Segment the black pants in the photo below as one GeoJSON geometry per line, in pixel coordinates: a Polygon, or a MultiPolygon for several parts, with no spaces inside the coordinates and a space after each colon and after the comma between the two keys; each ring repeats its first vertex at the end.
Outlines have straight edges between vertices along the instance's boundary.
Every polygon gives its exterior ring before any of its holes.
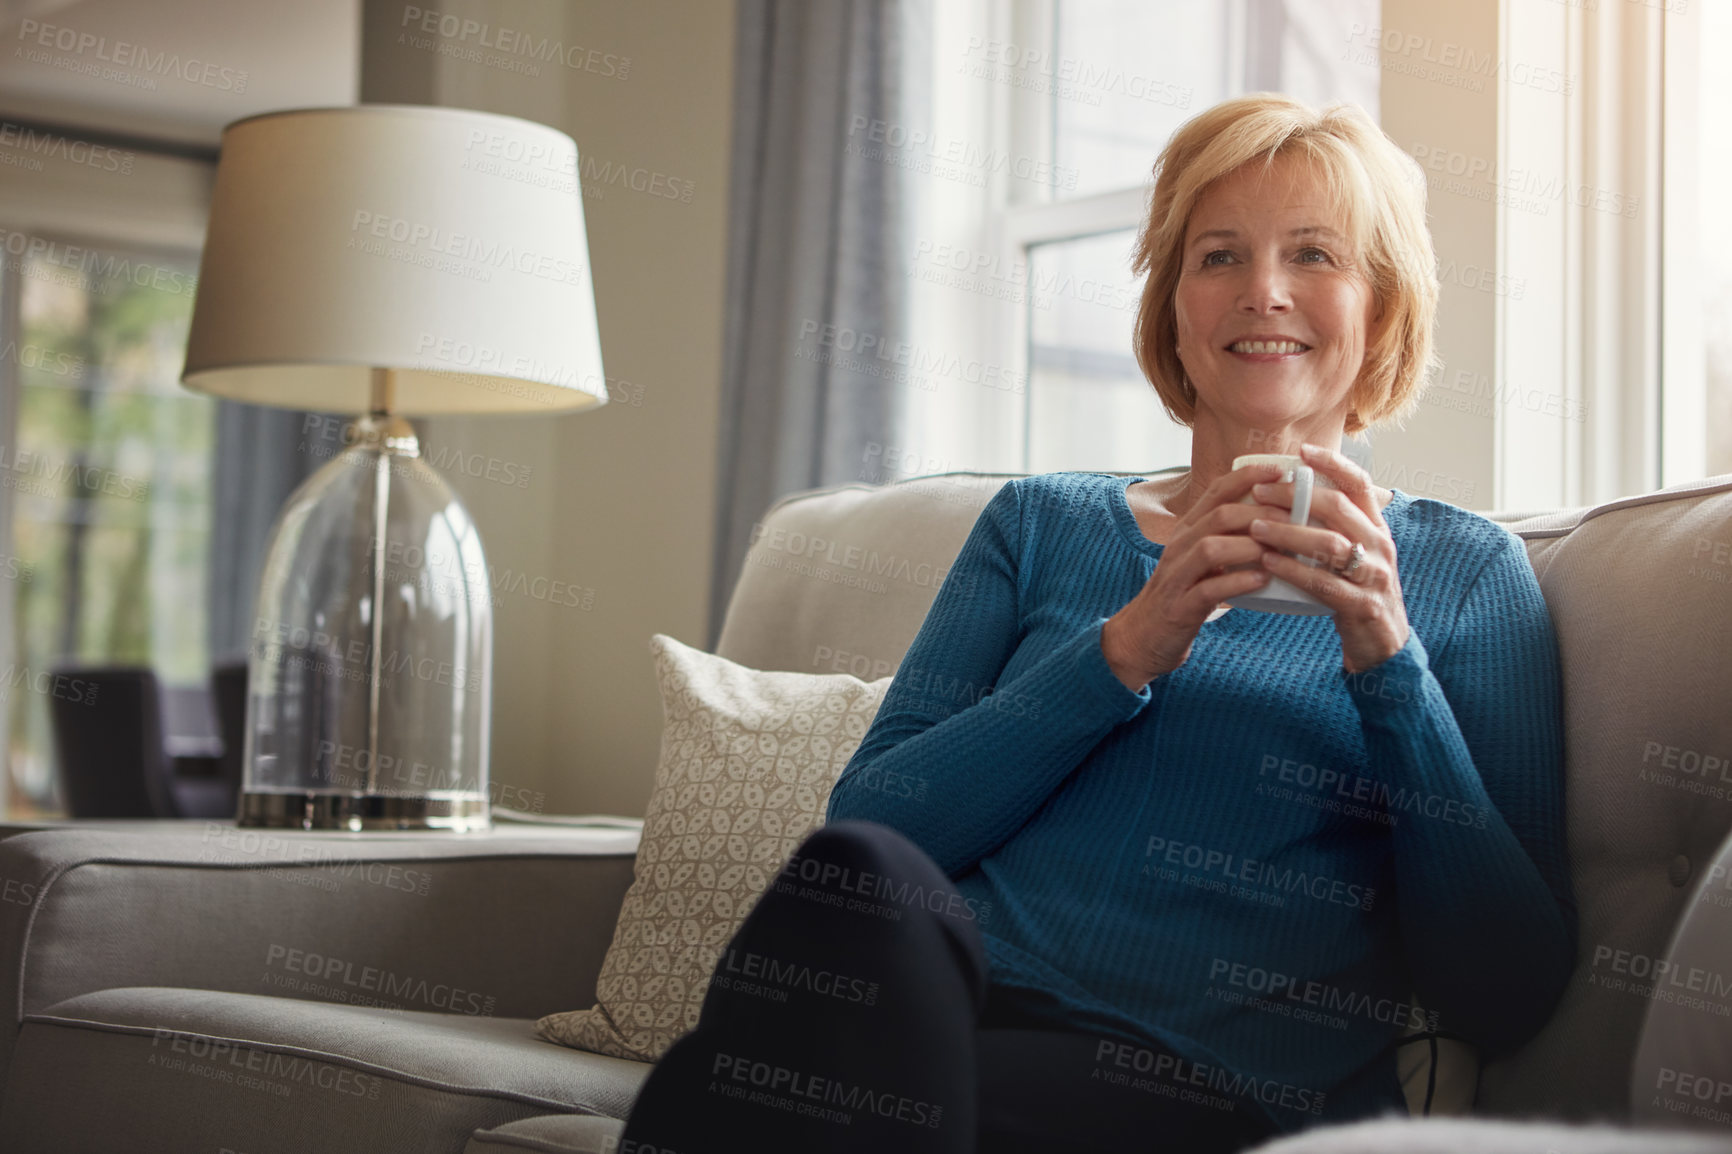
{"type": "Polygon", "coordinates": [[[990,987],[974,911],[930,858],[900,834],[874,822],[839,822],[808,836],[735,935],[715,969],[696,1029],[679,1040],[651,1072],[634,1106],[616,1154],[731,1154],[736,1151],[985,1154],[1241,1150],[1272,1134],[1267,1120],[1251,1103],[1198,1092],[1171,1075],[1173,1055],[1119,1038],[1059,1029],[1019,1012],[990,987]]]}

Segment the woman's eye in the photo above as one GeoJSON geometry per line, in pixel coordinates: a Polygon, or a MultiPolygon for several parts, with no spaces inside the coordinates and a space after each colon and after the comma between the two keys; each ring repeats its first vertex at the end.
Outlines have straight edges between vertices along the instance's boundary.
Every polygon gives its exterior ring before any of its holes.
{"type": "Polygon", "coordinates": [[[1329,254],[1324,250],[1314,247],[1308,247],[1299,251],[1298,257],[1301,261],[1307,263],[1327,263],[1330,259],[1329,254]]]}
{"type": "Polygon", "coordinates": [[[1231,253],[1227,250],[1214,250],[1206,253],[1201,262],[1203,266],[1207,266],[1224,264],[1231,259],[1231,253]]]}

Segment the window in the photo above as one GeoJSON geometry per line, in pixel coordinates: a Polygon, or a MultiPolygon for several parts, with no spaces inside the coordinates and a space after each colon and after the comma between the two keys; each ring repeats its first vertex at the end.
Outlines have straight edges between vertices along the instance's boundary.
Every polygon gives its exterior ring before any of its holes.
{"type": "Polygon", "coordinates": [[[8,334],[7,367],[16,417],[0,450],[0,474],[10,506],[11,538],[0,571],[11,579],[13,642],[0,690],[8,718],[6,811],[17,816],[54,809],[54,753],[49,720],[56,688],[51,672],[62,665],[135,664],[152,666],[165,683],[203,684],[209,675],[205,623],[214,402],[178,385],[196,281],[196,253],[145,251],[6,229],[1,332],[8,334]]]}
{"type": "MultiPolygon", "coordinates": [[[[1732,76],[1722,66],[1699,69],[1700,94],[1695,106],[1698,111],[1698,191],[1700,242],[1698,250],[1704,257],[1702,296],[1707,421],[1706,474],[1732,474],[1732,218],[1722,208],[1724,191],[1732,186],[1732,151],[1726,147],[1726,125],[1723,116],[1708,111],[1732,109],[1732,76]]],[[[1732,5],[1705,5],[1701,14],[1704,29],[1696,42],[1703,61],[1732,60],[1732,5]]]]}
{"type": "Polygon", "coordinates": [[[1129,273],[1128,260],[1136,230],[1122,229],[1094,235],[1032,244],[1027,258],[1033,283],[1076,287],[1029,311],[1029,373],[1027,438],[1023,457],[1032,473],[1073,469],[1137,469],[1153,463],[1185,463],[1189,456],[1189,430],[1170,421],[1132,353],[1132,328],[1141,287],[1129,273]]]}
{"type": "Polygon", "coordinates": [[[981,180],[924,180],[913,188],[916,241],[910,254],[915,340],[934,363],[983,363],[978,382],[965,371],[922,382],[907,395],[905,458],[927,468],[1032,471],[1160,468],[1189,463],[1190,431],[1169,420],[1131,354],[1131,331],[1141,287],[1128,268],[1153,161],[1173,131],[1197,112],[1235,93],[1282,90],[1316,104],[1348,99],[1378,113],[1379,71],[1344,53],[1350,27],[1376,25],[1379,0],[1236,0],[1208,5],[1186,0],[1012,0],[970,12],[936,5],[931,82],[935,138],[977,145],[981,180]]]}
{"type": "Polygon", "coordinates": [[[1662,350],[1663,465],[1666,482],[1676,483],[1704,475],[1732,474],[1732,220],[1722,207],[1725,189],[1732,186],[1732,152],[1727,149],[1724,110],[1732,106],[1732,76],[1721,64],[1732,51],[1732,4],[1699,4],[1666,12],[1665,166],[1663,323],[1666,331],[1662,350]]]}

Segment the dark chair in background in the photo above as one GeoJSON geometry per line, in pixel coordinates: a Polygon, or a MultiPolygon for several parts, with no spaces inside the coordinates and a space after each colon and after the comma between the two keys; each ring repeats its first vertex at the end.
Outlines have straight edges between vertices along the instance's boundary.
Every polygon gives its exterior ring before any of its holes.
{"type": "Polygon", "coordinates": [[[222,746],[219,775],[229,784],[234,796],[238,799],[242,777],[242,758],[244,749],[248,671],[247,663],[243,660],[214,665],[211,676],[211,699],[215,709],[218,733],[222,746]]]}
{"type": "Polygon", "coordinates": [[[203,689],[163,691],[153,670],[133,667],[63,668],[55,672],[92,688],[92,692],[51,696],[50,711],[61,786],[69,818],[223,818],[235,815],[238,783],[222,776],[223,761],[207,694],[203,689]]]}

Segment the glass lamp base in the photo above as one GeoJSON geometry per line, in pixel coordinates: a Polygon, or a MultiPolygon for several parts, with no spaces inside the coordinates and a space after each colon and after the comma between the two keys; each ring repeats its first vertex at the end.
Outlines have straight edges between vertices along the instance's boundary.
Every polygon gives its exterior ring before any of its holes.
{"type": "Polygon", "coordinates": [[[237,821],[241,827],[287,828],[309,830],[430,830],[477,831],[489,828],[489,804],[485,795],[419,796],[309,792],[244,792],[237,821]]]}
{"type": "Polygon", "coordinates": [[[249,656],[247,724],[239,820],[243,826],[312,830],[479,830],[488,828],[492,582],[476,527],[450,487],[422,458],[411,425],[382,411],[359,418],[345,433],[346,448],[298,488],[279,515],[261,577],[249,656]]]}

